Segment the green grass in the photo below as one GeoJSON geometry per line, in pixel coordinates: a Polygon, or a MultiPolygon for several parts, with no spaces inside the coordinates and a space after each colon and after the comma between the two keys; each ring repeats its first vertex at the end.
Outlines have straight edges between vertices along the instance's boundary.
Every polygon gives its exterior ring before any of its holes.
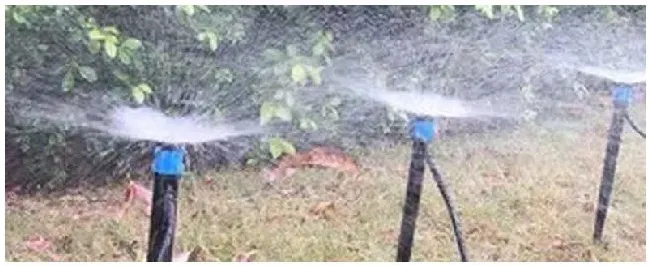
{"type": "MultiPolygon", "coordinates": [[[[554,131],[528,127],[506,134],[490,134],[442,139],[434,149],[437,162],[449,184],[459,212],[470,261],[645,261],[645,142],[627,127],[625,131],[618,165],[613,202],[605,228],[605,245],[592,245],[591,236],[609,117],[585,120],[578,128],[554,131]]],[[[215,182],[207,184],[200,180],[183,182],[176,249],[181,252],[201,247],[200,261],[231,261],[236,254],[257,250],[254,261],[394,261],[410,153],[408,146],[399,146],[387,150],[370,152],[360,159],[367,171],[357,179],[341,179],[329,170],[306,170],[279,184],[277,189],[265,189],[261,183],[260,172],[252,170],[233,170],[209,175],[215,182]],[[318,216],[309,210],[320,202],[332,202],[334,207],[318,216]]],[[[122,198],[122,186],[95,191],[94,197],[107,200],[91,203],[81,196],[19,198],[6,212],[6,259],[12,261],[49,261],[53,254],[66,261],[130,261],[143,259],[149,220],[135,208],[121,220],[111,218],[122,198]],[[51,253],[37,253],[27,250],[23,242],[36,233],[53,242],[51,253]]],[[[458,261],[446,210],[433,181],[427,172],[412,256],[414,261],[458,261]]],[[[643,126],[644,109],[632,115],[643,126]]]]}

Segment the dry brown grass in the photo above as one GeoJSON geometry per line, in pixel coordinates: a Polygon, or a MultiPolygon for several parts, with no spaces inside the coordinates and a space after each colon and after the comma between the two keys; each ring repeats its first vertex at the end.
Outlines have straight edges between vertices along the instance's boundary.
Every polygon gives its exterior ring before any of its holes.
{"type": "MultiPolygon", "coordinates": [[[[470,261],[645,261],[645,141],[626,128],[619,160],[614,195],[605,230],[606,245],[593,245],[591,241],[593,218],[605,144],[605,133],[609,117],[584,122],[580,128],[571,130],[541,131],[532,127],[501,135],[486,134],[469,138],[452,138],[443,140],[435,147],[436,159],[449,184],[459,210],[470,261]]],[[[264,189],[259,171],[248,170],[213,173],[210,185],[200,179],[184,181],[181,193],[177,251],[188,251],[196,247],[202,249],[199,260],[230,261],[238,254],[255,251],[255,261],[394,261],[405,186],[405,176],[408,165],[409,147],[402,146],[384,151],[374,151],[361,159],[362,164],[371,168],[357,179],[342,179],[325,170],[306,170],[283,182],[275,189],[264,189]]],[[[20,198],[6,211],[6,259],[12,261],[132,261],[144,258],[148,219],[140,212],[132,211],[121,220],[111,218],[122,195],[121,185],[105,190],[95,197],[109,201],[91,203],[81,196],[20,198]],[[33,235],[41,235],[52,243],[51,251],[38,253],[28,250],[23,242],[33,235]]],[[[458,261],[446,211],[432,179],[427,173],[413,252],[413,261],[458,261]]],[[[642,122],[645,116],[640,109],[634,116],[642,122]]]]}

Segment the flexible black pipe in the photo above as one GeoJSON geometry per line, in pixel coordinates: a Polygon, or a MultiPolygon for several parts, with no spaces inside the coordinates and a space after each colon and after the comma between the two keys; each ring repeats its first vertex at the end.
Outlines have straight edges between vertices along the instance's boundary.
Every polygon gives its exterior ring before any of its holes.
{"type": "Polygon", "coordinates": [[[635,132],[637,132],[641,137],[645,139],[646,138],[646,134],[639,128],[636,125],[633,121],[629,116],[629,113],[625,112],[624,117],[625,119],[635,132]]]}
{"type": "Polygon", "coordinates": [[[596,243],[602,241],[603,231],[612,192],[616,169],[616,163],[620,148],[621,136],[623,130],[625,109],[624,108],[616,105],[608,133],[608,138],[605,155],[601,181],[599,191],[598,203],[595,217],[593,239],[596,243]]]}
{"type": "Polygon", "coordinates": [[[459,255],[462,262],[467,262],[468,260],[465,246],[459,219],[456,211],[452,202],[453,202],[449,193],[448,192],[447,186],[443,179],[441,174],[438,169],[435,165],[430,155],[427,152],[425,155],[427,164],[431,172],[443,199],[445,203],[452,226],[456,242],[459,255]]]}
{"type": "Polygon", "coordinates": [[[402,221],[398,243],[397,262],[406,262],[410,261],[414,236],[415,226],[419,210],[420,198],[425,167],[426,143],[421,141],[414,141],[412,151],[411,161],[409,170],[406,194],[406,198],[403,209],[402,221]]]}
{"type": "Polygon", "coordinates": [[[165,179],[161,176],[156,174],[154,185],[153,195],[150,224],[150,228],[149,243],[147,257],[147,262],[171,262],[173,255],[173,248],[176,225],[177,206],[178,184],[178,180],[172,179],[165,179]]]}

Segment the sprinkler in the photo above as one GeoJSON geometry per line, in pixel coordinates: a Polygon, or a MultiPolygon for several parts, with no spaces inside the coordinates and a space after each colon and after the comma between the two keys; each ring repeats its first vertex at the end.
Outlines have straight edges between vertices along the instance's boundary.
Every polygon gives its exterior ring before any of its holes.
{"type": "Polygon", "coordinates": [[[427,144],[433,140],[436,124],[433,119],[429,119],[424,117],[416,117],[411,124],[411,136],[413,140],[413,144],[411,162],[409,171],[405,203],[403,209],[403,214],[400,233],[398,241],[397,262],[406,262],[410,261],[411,257],[415,226],[419,210],[419,205],[425,166],[428,165],[437,184],[447,208],[453,228],[461,261],[466,262],[467,258],[458,218],[445,184],[440,173],[436,167],[427,151],[427,144]]]}
{"type": "Polygon", "coordinates": [[[606,147],[606,152],[604,160],[601,182],[599,190],[598,204],[596,210],[593,238],[594,242],[601,242],[606,218],[609,205],[615,176],[617,159],[620,148],[621,136],[623,129],[624,122],[627,120],[635,131],[645,139],[645,133],[641,132],[633,123],[628,114],[627,109],[630,104],[632,97],[632,88],[628,85],[620,85],[615,87],[612,94],[614,111],[608,134],[608,139],[606,147]]]}
{"type": "Polygon", "coordinates": [[[176,226],[178,187],[179,181],[184,171],[184,165],[185,151],[183,147],[171,144],[157,143],[155,146],[153,156],[152,171],[154,175],[154,184],[152,196],[150,228],[147,258],[147,262],[172,262],[172,249],[174,241],[176,226]]]}

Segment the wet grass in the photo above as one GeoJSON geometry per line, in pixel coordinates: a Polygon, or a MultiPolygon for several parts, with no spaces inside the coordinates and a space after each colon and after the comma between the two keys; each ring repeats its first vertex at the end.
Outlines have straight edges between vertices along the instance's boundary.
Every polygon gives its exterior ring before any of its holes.
{"type": "MultiPolygon", "coordinates": [[[[605,229],[605,245],[596,245],[591,242],[594,215],[609,117],[605,116],[558,130],[524,127],[517,131],[502,135],[488,134],[443,139],[433,148],[437,162],[449,184],[459,212],[470,260],[475,261],[645,261],[645,203],[645,141],[626,127],[619,159],[613,199],[605,229]]],[[[238,254],[255,251],[254,261],[394,261],[410,151],[408,146],[398,146],[386,150],[369,152],[360,159],[366,170],[358,179],[345,178],[327,170],[305,170],[271,188],[262,186],[259,170],[234,170],[210,174],[208,183],[203,178],[187,179],[182,183],[179,224],[176,247],[178,251],[200,250],[198,261],[230,261],[238,254]]],[[[135,208],[121,219],[114,218],[124,187],[118,184],[98,192],[75,194],[55,198],[39,196],[7,200],[5,258],[10,261],[131,261],[144,259],[148,219],[135,208]],[[25,241],[36,234],[51,242],[49,251],[35,252],[25,247],[25,241]]],[[[458,261],[446,211],[433,181],[427,172],[412,257],[414,261],[458,261]]],[[[645,110],[637,110],[633,116],[643,126],[645,110]]]]}

